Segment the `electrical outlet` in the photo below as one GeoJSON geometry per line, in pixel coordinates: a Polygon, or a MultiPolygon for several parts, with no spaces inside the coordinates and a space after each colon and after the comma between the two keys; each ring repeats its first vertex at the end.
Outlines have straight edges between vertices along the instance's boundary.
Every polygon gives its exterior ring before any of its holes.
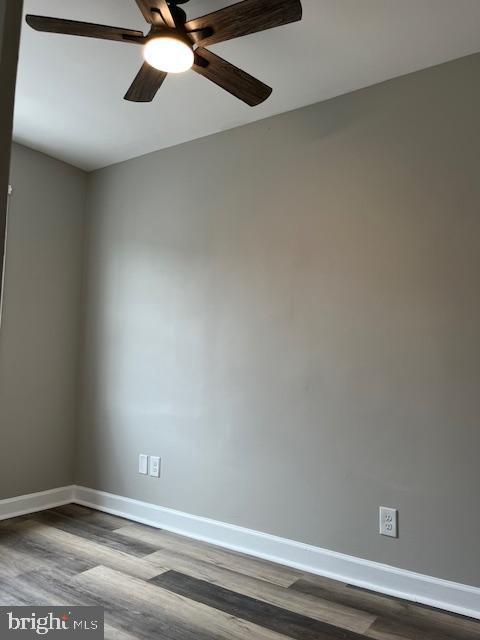
{"type": "Polygon", "coordinates": [[[154,456],[150,456],[149,463],[149,475],[156,478],[160,477],[160,457],[154,456]]]}
{"type": "Polygon", "coordinates": [[[142,474],[146,475],[148,472],[148,456],[144,454],[140,454],[139,456],[138,471],[141,475],[142,474]]]}
{"type": "Polygon", "coordinates": [[[379,530],[380,534],[385,536],[397,538],[398,536],[398,510],[396,509],[384,507],[380,507],[379,514],[379,530]]]}

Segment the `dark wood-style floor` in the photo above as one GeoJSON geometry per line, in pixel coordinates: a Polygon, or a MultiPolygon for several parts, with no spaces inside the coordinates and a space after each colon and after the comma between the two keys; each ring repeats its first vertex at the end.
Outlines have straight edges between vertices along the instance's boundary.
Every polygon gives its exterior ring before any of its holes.
{"type": "Polygon", "coordinates": [[[370,592],[198,542],[72,504],[67,506],[2,522],[0,526],[0,605],[100,605],[105,608],[106,638],[118,640],[247,640],[359,640],[363,638],[386,640],[480,640],[480,622],[370,592]]]}

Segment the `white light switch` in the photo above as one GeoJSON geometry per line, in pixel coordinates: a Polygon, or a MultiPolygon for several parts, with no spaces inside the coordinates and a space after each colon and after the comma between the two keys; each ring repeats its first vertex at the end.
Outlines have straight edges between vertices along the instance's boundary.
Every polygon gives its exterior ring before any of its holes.
{"type": "Polygon", "coordinates": [[[150,476],[159,478],[160,474],[160,457],[154,456],[150,456],[149,473],[150,476]]]}
{"type": "Polygon", "coordinates": [[[145,476],[148,472],[148,456],[144,454],[140,454],[139,457],[138,472],[141,474],[145,474],[145,476]]]}
{"type": "Polygon", "coordinates": [[[398,517],[398,513],[397,509],[395,509],[384,507],[380,507],[379,522],[379,531],[381,535],[397,538],[398,536],[398,525],[397,521],[398,517]]]}

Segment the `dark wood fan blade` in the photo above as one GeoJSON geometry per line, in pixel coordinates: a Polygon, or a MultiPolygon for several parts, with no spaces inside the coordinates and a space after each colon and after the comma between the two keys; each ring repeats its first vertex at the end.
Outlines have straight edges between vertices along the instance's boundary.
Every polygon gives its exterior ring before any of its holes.
{"type": "Polygon", "coordinates": [[[207,78],[250,106],[255,106],[266,100],[272,94],[272,89],[257,79],[214,54],[208,50],[200,47],[195,50],[195,61],[193,67],[194,71],[207,78]]]}
{"type": "Polygon", "coordinates": [[[211,32],[204,38],[199,42],[205,46],[276,27],[293,22],[301,20],[302,14],[302,6],[300,0],[243,0],[243,1],[202,17],[188,21],[185,26],[187,32],[195,32],[207,29],[211,32]]]}
{"type": "Polygon", "coordinates": [[[161,25],[165,25],[171,28],[175,28],[175,23],[171,12],[166,0],[135,0],[146,21],[152,24],[161,25]]]}
{"type": "Polygon", "coordinates": [[[141,44],[145,42],[144,34],[140,31],[133,30],[95,24],[55,18],[32,15],[26,15],[26,22],[34,29],[38,31],[95,38],[117,41],[141,44]]]}
{"type": "Polygon", "coordinates": [[[167,76],[167,73],[155,69],[145,62],[136,77],[125,96],[123,99],[134,102],[151,102],[167,76]]]}

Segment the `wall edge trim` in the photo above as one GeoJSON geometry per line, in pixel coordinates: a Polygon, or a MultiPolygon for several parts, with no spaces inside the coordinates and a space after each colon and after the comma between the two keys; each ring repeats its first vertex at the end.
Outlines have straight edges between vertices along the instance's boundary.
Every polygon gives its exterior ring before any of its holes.
{"type": "Polygon", "coordinates": [[[71,503],[74,495],[74,485],[67,486],[13,497],[0,500],[0,521],[44,510],[71,503]]]}
{"type": "Polygon", "coordinates": [[[163,507],[150,503],[81,486],[73,486],[72,499],[75,503],[154,527],[163,529],[195,539],[264,559],[367,589],[480,620],[480,588],[417,573],[268,534],[163,507]]]}

